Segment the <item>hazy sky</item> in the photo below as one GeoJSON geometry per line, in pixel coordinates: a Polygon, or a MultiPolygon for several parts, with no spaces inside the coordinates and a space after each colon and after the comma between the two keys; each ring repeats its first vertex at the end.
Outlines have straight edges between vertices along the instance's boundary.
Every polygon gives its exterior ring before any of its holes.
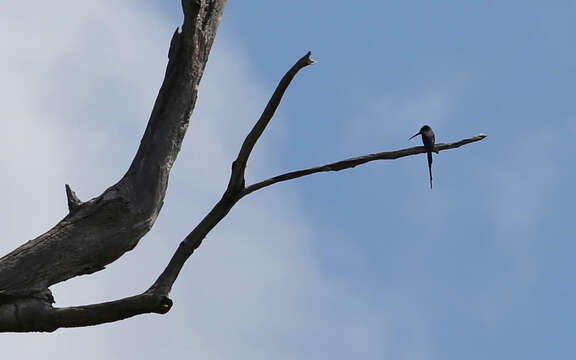
{"type": "MultiPolygon", "coordinates": [[[[434,190],[429,190],[425,155],[365,165],[342,173],[321,174],[268,188],[245,198],[211,234],[187,264],[173,289],[174,308],[166,315],[147,315],[97,327],[59,330],[52,334],[0,334],[1,355],[6,358],[117,359],[197,358],[202,359],[392,359],[396,360],[455,359],[564,359],[574,357],[576,249],[573,222],[575,172],[570,141],[576,134],[574,120],[576,1],[366,1],[358,3],[319,0],[313,1],[230,1],[213,48],[185,142],[173,170],[164,207],[154,227],[137,248],[101,272],[53,286],[57,306],[89,304],[138,294],[152,283],[182,239],[222,194],[234,155],[283,73],[309,49],[318,64],[302,70],[291,85],[278,113],[256,147],[248,168],[248,182],[351,156],[418,145],[420,140],[407,141],[424,123],[435,129],[437,142],[453,141],[485,132],[486,140],[434,156],[434,190]]],[[[64,184],[70,183],[82,200],[96,196],[123,175],[138,145],[163,75],[170,36],[182,20],[178,0],[26,2],[6,0],[0,2],[0,64],[3,129],[0,133],[3,238],[0,245],[2,255],[49,229],[67,213],[64,184]]]]}

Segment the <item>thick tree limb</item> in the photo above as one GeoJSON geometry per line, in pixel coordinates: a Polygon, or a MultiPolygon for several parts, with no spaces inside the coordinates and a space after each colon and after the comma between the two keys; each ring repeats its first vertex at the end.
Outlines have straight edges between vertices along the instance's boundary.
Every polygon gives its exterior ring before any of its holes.
{"type": "Polygon", "coordinates": [[[51,332],[61,328],[97,325],[122,320],[137,315],[149,313],[163,314],[169,312],[173,302],[168,298],[146,292],[142,294],[114,301],[93,305],[62,308],[54,308],[47,302],[34,298],[26,298],[14,299],[9,306],[5,305],[0,308],[0,332],[51,332]]]}
{"type": "MultiPolygon", "coordinates": [[[[426,149],[422,146],[418,147],[413,147],[394,151],[375,153],[347,159],[319,166],[290,172],[282,174],[248,186],[243,190],[242,197],[255,191],[273,184],[321,172],[338,171],[355,167],[376,160],[390,160],[426,152],[426,149]]],[[[457,148],[463,145],[482,140],[487,136],[483,134],[480,134],[473,137],[461,140],[457,142],[442,144],[435,144],[435,153],[444,150],[457,148]]]]}
{"type": "MultiPolygon", "coordinates": [[[[50,285],[81,275],[99,271],[134,247],[153,225],[162,206],[171,167],[177,156],[196,100],[198,88],[225,4],[227,0],[183,0],[184,22],[181,31],[176,30],[171,42],[166,73],[138,151],[129,169],[122,179],[95,199],[80,203],[71,190],[67,189],[68,203],[71,211],[66,217],[46,233],[26,243],[0,259],[0,328],[6,329],[5,325],[9,313],[17,310],[17,303],[27,302],[26,311],[45,313],[40,303],[50,303],[51,296],[46,296],[50,285]]],[[[17,325],[9,331],[20,331],[17,325]]],[[[79,322],[75,326],[90,325],[79,322]]]]}
{"type": "Polygon", "coordinates": [[[153,108],[146,130],[137,153],[129,169],[124,177],[98,197],[81,204],[71,190],[67,187],[68,203],[72,211],[50,231],[26,243],[0,259],[0,297],[25,296],[44,291],[51,285],[76,276],[101,270],[134,247],[153,225],[162,206],[171,167],[178,153],[188,125],[188,120],[195,103],[199,84],[226,0],[184,0],[185,20],[181,32],[176,31],[172,39],[166,75],[153,108]]]}

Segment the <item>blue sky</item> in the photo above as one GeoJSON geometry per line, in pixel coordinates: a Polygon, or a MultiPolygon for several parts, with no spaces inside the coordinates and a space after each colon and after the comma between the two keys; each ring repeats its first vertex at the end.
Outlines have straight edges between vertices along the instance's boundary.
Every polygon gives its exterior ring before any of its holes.
{"type": "MultiPolygon", "coordinates": [[[[425,155],[374,163],[336,174],[321,174],[268,188],[245,198],[211,234],[186,266],[173,291],[174,308],[166,316],[144,316],[109,325],[44,334],[13,334],[0,337],[3,352],[26,359],[41,354],[99,359],[143,358],[196,356],[205,359],[347,359],[354,355],[369,359],[405,359],[568,358],[572,357],[576,294],[571,275],[575,272],[572,185],[576,178],[569,139],[576,135],[574,97],[576,53],[573,44],[575,1],[387,2],[368,1],[358,5],[320,0],[281,2],[229,2],[206,72],[184,146],[172,174],[165,205],[156,225],[136,249],[102,272],[54,286],[58,306],[86,304],[132,295],[149,287],[179,242],[220,196],[234,155],[283,73],[309,49],[318,64],[302,70],[289,89],[277,115],[254,150],[247,174],[249,183],[286,171],[371,152],[398,149],[420,143],[407,139],[426,123],[435,130],[438,142],[454,141],[483,132],[489,136],[484,141],[435,155],[433,190],[429,190],[425,155]]],[[[2,181],[4,192],[2,254],[45,231],[66,214],[63,183],[70,183],[82,199],[96,196],[123,174],[136,149],[163,75],[170,35],[180,23],[179,1],[115,2],[39,4],[33,10],[17,1],[7,0],[0,3],[0,31],[4,130],[0,137],[2,181]]]]}

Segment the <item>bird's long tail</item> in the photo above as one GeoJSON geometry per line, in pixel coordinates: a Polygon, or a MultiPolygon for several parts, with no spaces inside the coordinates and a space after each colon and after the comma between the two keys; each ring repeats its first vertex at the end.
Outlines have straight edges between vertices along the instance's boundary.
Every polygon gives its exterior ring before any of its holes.
{"type": "Polygon", "coordinates": [[[432,164],[433,160],[432,156],[432,152],[427,152],[428,165],[429,169],[430,189],[431,188],[432,190],[432,164]]]}

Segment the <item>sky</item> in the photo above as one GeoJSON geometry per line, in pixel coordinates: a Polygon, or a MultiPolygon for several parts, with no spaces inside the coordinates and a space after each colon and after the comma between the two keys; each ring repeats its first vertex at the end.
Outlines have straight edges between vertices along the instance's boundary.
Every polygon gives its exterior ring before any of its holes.
{"type": "MultiPolygon", "coordinates": [[[[574,358],[575,312],[573,202],[572,184],[576,177],[569,140],[576,135],[574,93],[576,84],[575,1],[365,1],[353,7],[348,1],[229,1],[200,88],[198,101],[180,155],[173,168],[164,207],[152,231],[131,251],[99,273],[76,278],[51,287],[59,307],[89,304],[135,295],[150,286],[180,242],[219,198],[225,187],[230,163],[283,73],[309,49],[318,64],[302,69],[290,86],[278,112],[254,150],[247,169],[248,184],[288,171],[359,155],[419,145],[419,140],[407,140],[425,123],[435,130],[437,143],[455,141],[481,133],[489,135],[484,141],[434,155],[434,189],[429,190],[425,155],[372,163],[343,172],[315,175],[264,189],[244,198],[208,236],[200,249],[191,257],[173,288],[174,307],[167,315],[144,315],[115,323],[86,328],[61,329],[51,334],[1,334],[2,356],[30,359],[38,357],[69,359],[183,358],[222,359],[383,359],[410,360],[574,358]]],[[[69,183],[82,200],[97,196],[124,174],[137,148],[164,73],[170,36],[182,20],[178,1],[159,0],[34,3],[6,0],[0,2],[0,92],[4,127],[0,135],[0,182],[3,193],[1,255],[48,230],[67,214],[64,184],[69,183]]]]}

